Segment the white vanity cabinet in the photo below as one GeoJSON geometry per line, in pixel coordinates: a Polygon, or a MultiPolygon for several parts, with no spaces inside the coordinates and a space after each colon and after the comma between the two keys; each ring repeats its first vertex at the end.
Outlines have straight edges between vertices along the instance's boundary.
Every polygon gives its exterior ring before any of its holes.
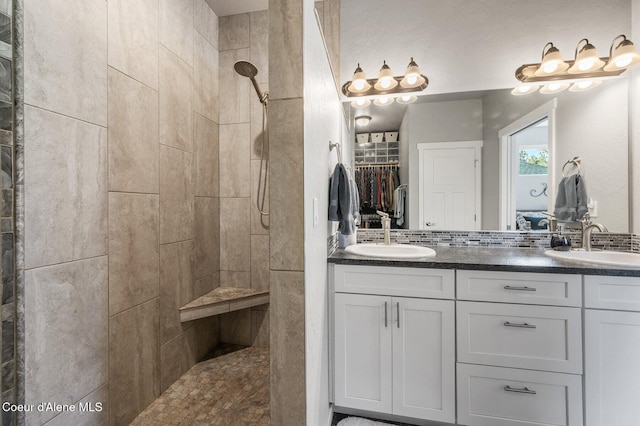
{"type": "Polygon", "coordinates": [[[633,277],[585,276],[585,400],[586,426],[640,425],[640,400],[637,387],[640,382],[640,278],[633,277]]]}
{"type": "Polygon", "coordinates": [[[582,426],[582,350],[581,275],[576,275],[458,270],[456,285],[457,289],[457,419],[459,424],[475,426],[538,426],[547,425],[582,426]]]}
{"type": "Polygon", "coordinates": [[[454,288],[454,271],[414,268],[390,268],[371,266],[334,265],[334,316],[333,349],[334,375],[334,403],[340,407],[413,418],[455,423],[455,332],[454,301],[413,296],[435,295],[452,300],[454,288]]]}

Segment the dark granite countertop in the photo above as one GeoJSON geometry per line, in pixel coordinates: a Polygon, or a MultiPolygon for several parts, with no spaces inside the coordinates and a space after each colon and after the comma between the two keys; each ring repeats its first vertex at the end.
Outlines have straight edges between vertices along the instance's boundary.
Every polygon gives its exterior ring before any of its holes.
{"type": "Polygon", "coordinates": [[[339,264],[429,268],[454,269],[491,270],[526,272],[562,273],[592,275],[632,276],[640,277],[640,268],[593,264],[560,260],[544,255],[545,249],[531,248],[457,247],[431,246],[437,252],[435,257],[411,260],[403,259],[379,258],[366,257],[350,254],[340,249],[328,258],[328,263],[339,264]]]}

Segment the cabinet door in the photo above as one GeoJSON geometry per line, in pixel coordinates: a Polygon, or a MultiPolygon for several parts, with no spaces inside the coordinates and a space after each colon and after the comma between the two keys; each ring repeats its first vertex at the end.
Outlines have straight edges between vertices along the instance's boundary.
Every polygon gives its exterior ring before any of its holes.
{"type": "Polygon", "coordinates": [[[335,293],[335,403],[338,406],[391,414],[392,404],[392,381],[391,370],[392,360],[391,341],[392,337],[391,308],[391,298],[381,296],[335,293]]]}
{"type": "Polygon", "coordinates": [[[585,310],[585,384],[586,426],[637,425],[640,418],[640,407],[637,388],[640,381],[640,313],[585,310]]]}
{"type": "Polygon", "coordinates": [[[455,419],[455,356],[454,301],[405,298],[393,298],[393,413],[397,415],[453,423],[455,419]]]}

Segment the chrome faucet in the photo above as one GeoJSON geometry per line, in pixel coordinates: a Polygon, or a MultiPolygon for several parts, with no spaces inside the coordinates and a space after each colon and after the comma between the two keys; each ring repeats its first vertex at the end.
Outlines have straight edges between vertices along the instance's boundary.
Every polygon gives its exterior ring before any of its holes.
{"type": "Polygon", "coordinates": [[[383,229],[384,235],[384,239],[383,244],[385,245],[389,245],[391,244],[390,239],[390,230],[391,220],[388,214],[384,212],[380,211],[376,211],[377,214],[381,216],[382,227],[383,229]]]}
{"type": "Polygon", "coordinates": [[[592,232],[596,229],[600,232],[608,232],[607,228],[603,225],[598,223],[592,223],[590,217],[590,216],[587,212],[581,221],[581,229],[582,249],[586,251],[591,251],[591,238],[592,232]]]}

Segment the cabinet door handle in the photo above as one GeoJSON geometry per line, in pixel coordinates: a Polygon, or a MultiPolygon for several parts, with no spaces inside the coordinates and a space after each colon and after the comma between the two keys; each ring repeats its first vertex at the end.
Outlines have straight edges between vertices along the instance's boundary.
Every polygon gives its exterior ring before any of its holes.
{"type": "Polygon", "coordinates": [[[400,328],[400,305],[398,301],[397,304],[397,328],[400,328]]]}
{"type": "Polygon", "coordinates": [[[519,393],[530,394],[534,395],[538,393],[537,392],[533,390],[528,389],[527,387],[519,388],[513,388],[508,385],[504,386],[504,391],[509,392],[519,393]]]}
{"type": "Polygon", "coordinates": [[[537,291],[536,288],[524,286],[523,287],[519,287],[506,285],[504,288],[505,290],[524,291],[530,291],[534,292],[537,291]]]}
{"type": "Polygon", "coordinates": [[[387,308],[387,303],[385,300],[384,305],[384,316],[385,328],[388,327],[388,323],[387,308]]]}
{"type": "Polygon", "coordinates": [[[502,324],[507,327],[526,328],[535,329],[536,327],[536,325],[525,323],[512,323],[507,321],[502,324]]]}

